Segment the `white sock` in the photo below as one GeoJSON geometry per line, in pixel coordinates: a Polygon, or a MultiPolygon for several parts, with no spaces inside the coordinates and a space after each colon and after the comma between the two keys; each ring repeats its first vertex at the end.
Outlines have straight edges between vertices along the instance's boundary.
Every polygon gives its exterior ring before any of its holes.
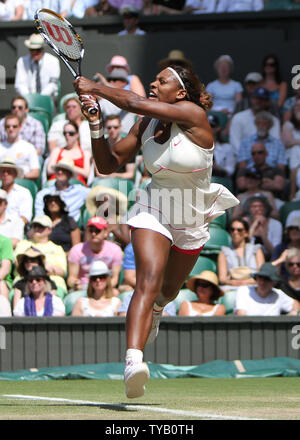
{"type": "Polygon", "coordinates": [[[136,363],[142,362],[143,360],[143,353],[141,350],[137,349],[127,349],[125,359],[126,363],[129,361],[136,363]]]}

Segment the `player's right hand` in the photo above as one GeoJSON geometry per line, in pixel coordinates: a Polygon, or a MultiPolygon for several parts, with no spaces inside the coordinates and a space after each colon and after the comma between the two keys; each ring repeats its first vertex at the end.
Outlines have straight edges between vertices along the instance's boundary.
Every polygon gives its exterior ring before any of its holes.
{"type": "Polygon", "coordinates": [[[101,109],[96,97],[92,95],[88,95],[82,94],[84,95],[79,95],[79,97],[81,104],[81,109],[83,114],[89,122],[93,122],[99,120],[101,116],[101,109]],[[88,110],[92,108],[96,108],[97,112],[93,114],[91,114],[88,110]]]}

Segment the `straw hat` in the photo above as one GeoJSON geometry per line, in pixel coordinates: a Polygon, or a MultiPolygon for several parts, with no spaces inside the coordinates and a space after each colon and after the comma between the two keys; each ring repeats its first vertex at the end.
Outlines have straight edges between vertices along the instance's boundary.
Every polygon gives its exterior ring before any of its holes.
{"type": "Polygon", "coordinates": [[[46,215],[40,215],[42,216],[38,216],[34,217],[34,218],[31,223],[32,225],[34,224],[38,224],[42,226],[47,227],[51,229],[53,226],[53,225],[52,221],[50,217],[46,215]]]}
{"type": "Polygon", "coordinates": [[[29,39],[28,39],[24,41],[24,45],[29,49],[39,49],[43,47],[44,45],[44,41],[43,37],[39,34],[35,34],[35,33],[30,35],[29,39]]]}
{"type": "Polygon", "coordinates": [[[25,258],[36,258],[40,257],[43,264],[44,266],[45,264],[45,255],[38,249],[32,246],[31,246],[21,254],[18,254],[16,258],[17,265],[17,269],[20,275],[23,276],[25,275],[23,266],[25,258]]]}
{"type": "Polygon", "coordinates": [[[24,175],[23,169],[17,166],[15,160],[12,158],[7,156],[3,158],[0,163],[0,169],[3,168],[11,168],[16,170],[17,176],[18,178],[22,178],[24,175]]]}
{"type": "Polygon", "coordinates": [[[224,293],[219,286],[218,278],[216,274],[213,272],[208,270],[204,270],[206,271],[202,271],[199,275],[196,275],[190,278],[187,282],[187,288],[194,292],[195,292],[195,281],[200,279],[206,281],[210,283],[214,286],[214,289],[217,294],[218,298],[224,294],[224,293]]]}
{"type": "Polygon", "coordinates": [[[107,222],[113,223],[113,218],[111,217],[116,217],[116,220],[125,215],[127,211],[128,201],[126,195],[119,191],[115,189],[99,185],[91,189],[88,194],[86,200],[86,208],[89,214],[93,217],[98,215],[104,217],[102,212],[97,213],[101,202],[105,202],[108,213],[108,217],[104,216],[107,222]],[[109,214],[112,213],[112,215],[109,214]]]}
{"type": "Polygon", "coordinates": [[[64,158],[66,159],[62,159],[52,167],[55,172],[57,172],[57,169],[64,169],[72,173],[73,178],[74,177],[76,173],[75,174],[74,164],[73,160],[64,158]]]}
{"type": "Polygon", "coordinates": [[[169,53],[167,58],[163,59],[158,62],[158,67],[159,65],[160,69],[164,69],[172,64],[177,64],[187,68],[192,71],[193,71],[193,65],[191,61],[185,58],[184,53],[180,50],[171,50],[169,53]]]}

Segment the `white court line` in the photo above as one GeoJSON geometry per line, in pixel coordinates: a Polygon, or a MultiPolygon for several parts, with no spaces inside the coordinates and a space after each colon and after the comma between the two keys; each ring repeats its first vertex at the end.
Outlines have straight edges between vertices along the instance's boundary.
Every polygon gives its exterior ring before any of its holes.
{"type": "Polygon", "coordinates": [[[148,411],[156,413],[165,413],[182,416],[201,418],[217,419],[230,420],[262,420],[260,419],[250,418],[235,416],[228,416],[220,414],[206,413],[197,412],[180,410],[176,410],[165,408],[155,408],[150,406],[125,404],[117,404],[101,402],[90,401],[80,400],[74,400],[63,398],[54,398],[37,396],[21,395],[1,395],[4,397],[19,399],[36,400],[59,402],[72,403],[80,405],[100,406],[110,408],[114,407],[117,409],[123,408],[122,409],[133,411],[136,410],[148,411]]]}

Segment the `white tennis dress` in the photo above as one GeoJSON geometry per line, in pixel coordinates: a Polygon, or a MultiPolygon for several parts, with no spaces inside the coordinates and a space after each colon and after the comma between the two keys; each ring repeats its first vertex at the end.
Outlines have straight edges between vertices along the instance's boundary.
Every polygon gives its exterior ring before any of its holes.
{"type": "Polygon", "coordinates": [[[239,204],[238,199],[223,185],[211,183],[211,179],[214,147],[210,149],[205,149],[193,143],[174,122],[171,127],[170,139],[161,145],[154,140],[155,127],[159,120],[151,119],[142,137],[142,151],[145,165],[152,176],[151,182],[144,191],[139,192],[139,198],[129,211],[127,217],[127,223],[134,228],[145,228],[160,232],[171,240],[173,246],[183,250],[195,250],[200,248],[206,243],[210,236],[208,231],[209,221],[223,214],[225,210],[239,204]]]}

